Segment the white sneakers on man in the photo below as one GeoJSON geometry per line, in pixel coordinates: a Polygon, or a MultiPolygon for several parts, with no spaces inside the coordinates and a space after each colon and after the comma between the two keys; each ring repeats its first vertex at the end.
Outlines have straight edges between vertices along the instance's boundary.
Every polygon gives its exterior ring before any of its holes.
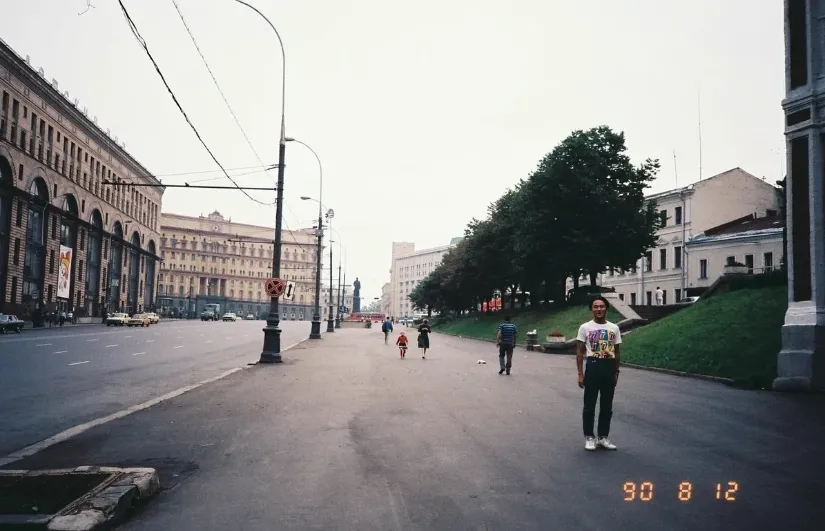
{"type": "Polygon", "coordinates": [[[594,437],[585,437],[585,450],[589,451],[593,451],[597,449],[597,446],[603,448],[607,450],[616,450],[617,448],[608,438],[604,437],[597,439],[594,437]]]}

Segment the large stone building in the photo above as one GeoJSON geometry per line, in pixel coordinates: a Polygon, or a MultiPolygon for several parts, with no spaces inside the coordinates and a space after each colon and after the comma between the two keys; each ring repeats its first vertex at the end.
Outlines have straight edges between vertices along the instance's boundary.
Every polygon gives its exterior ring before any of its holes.
{"type": "MultiPolygon", "coordinates": [[[[704,288],[719,277],[709,277],[710,269],[702,270],[698,260],[693,260],[687,253],[686,242],[710,229],[747,216],[766,217],[776,216],[780,210],[781,195],[776,187],[739,168],[735,168],[684,187],[652,195],[646,199],[655,202],[664,226],[658,230],[658,244],[643,256],[632,269],[625,271],[611,270],[599,275],[598,284],[614,288],[620,297],[631,304],[648,305],[654,303],[657,286],[664,291],[664,304],[679,301],[690,293],[692,288],[704,288]]],[[[583,275],[579,280],[583,283],[590,281],[583,275]]],[[[568,282],[568,289],[573,287],[572,280],[568,282]]]]}
{"type": "Polygon", "coordinates": [[[159,220],[163,190],[158,181],[112,137],[87,116],[87,110],[69,99],[69,92],[59,93],[56,80],[47,81],[41,69],[37,70],[0,40],[0,90],[3,104],[0,108],[0,312],[12,313],[38,324],[44,314],[56,311],[72,312],[82,320],[118,310],[134,312],[152,308],[154,301],[159,220]]]}
{"type": "MultiPolygon", "coordinates": [[[[258,318],[264,318],[269,310],[270,298],[264,291],[264,281],[271,276],[272,267],[274,228],[242,224],[226,219],[216,210],[207,216],[194,217],[168,213],[162,213],[160,241],[162,262],[158,283],[158,300],[162,312],[169,315],[185,316],[199,315],[206,304],[219,304],[221,312],[235,312],[245,317],[250,314],[258,318]]],[[[296,292],[292,301],[280,299],[281,320],[311,320],[314,301],[317,240],[313,228],[293,231],[283,230],[282,247],[281,278],[296,281],[296,292]]]]}
{"type": "Polygon", "coordinates": [[[416,285],[434,270],[441,262],[445,254],[459,243],[462,238],[458,237],[452,239],[448,245],[416,251],[414,242],[392,242],[392,265],[390,271],[391,280],[390,281],[389,304],[381,306],[388,308],[388,315],[394,318],[412,317],[414,312],[413,305],[409,299],[409,295],[416,285]]]}
{"type": "Polygon", "coordinates": [[[778,376],[772,387],[779,390],[825,390],[825,134],[825,30],[822,21],[825,16],[825,0],[784,0],[785,52],[786,63],[785,74],[786,97],[782,103],[785,114],[785,130],[788,174],[786,178],[787,200],[786,205],[788,264],[788,308],[782,330],[782,348],[777,361],[778,376]]]}

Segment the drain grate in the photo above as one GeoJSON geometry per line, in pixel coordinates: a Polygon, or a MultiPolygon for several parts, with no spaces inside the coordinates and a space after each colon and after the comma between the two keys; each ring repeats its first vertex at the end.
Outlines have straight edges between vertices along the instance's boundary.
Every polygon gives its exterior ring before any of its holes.
{"type": "Polygon", "coordinates": [[[0,476],[0,516],[23,516],[52,515],[56,513],[101,484],[113,475],[108,473],[90,473],[86,474],[48,475],[0,476]]]}

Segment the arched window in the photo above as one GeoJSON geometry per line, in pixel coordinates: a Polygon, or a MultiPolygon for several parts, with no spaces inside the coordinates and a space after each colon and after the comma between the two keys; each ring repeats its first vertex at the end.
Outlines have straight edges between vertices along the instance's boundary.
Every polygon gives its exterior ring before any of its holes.
{"type": "Polygon", "coordinates": [[[85,299],[86,313],[91,316],[101,316],[100,292],[101,258],[101,253],[103,234],[103,218],[99,210],[95,209],[91,212],[90,221],[91,226],[88,239],[89,244],[87,254],[85,282],[85,299]]]}
{"type": "Polygon", "coordinates": [[[0,156],[0,311],[2,311],[6,299],[7,279],[8,252],[10,248],[10,238],[12,195],[12,191],[14,187],[14,178],[11,163],[4,157],[0,156]]]}
{"type": "Polygon", "coordinates": [[[113,313],[121,310],[120,296],[122,288],[121,285],[121,276],[123,264],[123,229],[121,223],[116,221],[113,226],[108,267],[109,271],[108,287],[108,295],[107,299],[108,303],[108,313],[113,313]]]}
{"type": "Polygon", "coordinates": [[[156,254],[156,247],[154,241],[150,239],[147,250],[151,255],[146,257],[145,286],[144,303],[144,307],[151,311],[155,311],[154,291],[155,279],[155,271],[156,261],[154,257],[156,254]]]}
{"type": "Polygon", "coordinates": [[[140,251],[141,245],[139,233],[134,232],[130,240],[131,246],[129,250],[128,290],[127,295],[127,305],[129,313],[137,312],[141,310],[138,306],[139,283],[140,269],[140,251]]]}
{"type": "Polygon", "coordinates": [[[43,305],[48,302],[44,288],[46,240],[48,225],[46,208],[49,202],[48,189],[44,180],[38,177],[33,180],[29,190],[30,198],[28,206],[28,219],[26,241],[26,253],[23,278],[23,302],[26,313],[33,316],[35,312],[44,310],[43,305]]]}
{"type": "Polygon", "coordinates": [[[75,298],[71,295],[75,292],[74,284],[77,244],[77,225],[76,220],[78,213],[77,201],[72,194],[65,194],[60,207],[65,213],[61,215],[60,236],[60,253],[58,263],[57,296],[64,311],[74,311],[75,298]]]}

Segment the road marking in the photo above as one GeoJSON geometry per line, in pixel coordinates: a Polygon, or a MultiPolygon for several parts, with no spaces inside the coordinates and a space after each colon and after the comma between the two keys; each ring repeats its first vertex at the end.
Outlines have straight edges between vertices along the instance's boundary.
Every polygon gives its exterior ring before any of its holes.
{"type": "Polygon", "coordinates": [[[150,343],[154,342],[154,340],[148,340],[145,342],[150,343]]]}
{"type": "Polygon", "coordinates": [[[172,347],[175,349],[183,348],[183,345],[181,345],[179,346],[172,347]]]}
{"type": "Polygon", "coordinates": [[[212,340],[210,340],[206,341],[207,345],[209,343],[212,343],[212,340]]]}
{"type": "Polygon", "coordinates": [[[108,345],[104,348],[110,348],[119,346],[116,344],[112,344],[114,345],[108,345]]]}
{"type": "Polygon", "coordinates": [[[79,365],[89,363],[88,359],[87,361],[78,362],[70,363],[67,365],[72,366],[79,365]]]}
{"type": "Polygon", "coordinates": [[[57,351],[52,354],[61,354],[69,352],[65,350],[61,351],[57,351]]]}
{"type": "Polygon", "coordinates": [[[99,341],[99,338],[94,338],[96,339],[90,339],[86,341],[89,342],[99,341]]]}
{"type": "Polygon", "coordinates": [[[126,335],[128,336],[124,336],[124,338],[129,338],[133,337],[130,335],[126,335]]]}
{"type": "MultiPolygon", "coordinates": [[[[250,367],[257,365],[257,363],[251,363],[245,367],[238,367],[192,385],[184,387],[148,401],[117,412],[68,429],[53,436],[14,452],[0,459],[0,467],[33,455],[43,450],[87,431],[95,427],[127,416],[133,413],[150,408],[160,403],[171,399],[200,387],[219,380],[250,367]]],[[[288,346],[280,351],[285,352],[308,340],[304,339],[288,346]]]]}
{"type": "Polygon", "coordinates": [[[144,352],[140,352],[132,354],[134,356],[143,355],[147,353],[144,352]]]}
{"type": "Polygon", "coordinates": [[[49,346],[53,345],[50,343],[46,343],[48,344],[36,344],[37,347],[49,346]]]}
{"type": "Polygon", "coordinates": [[[229,340],[233,339],[231,336],[229,337],[224,338],[227,340],[229,340]]]}

